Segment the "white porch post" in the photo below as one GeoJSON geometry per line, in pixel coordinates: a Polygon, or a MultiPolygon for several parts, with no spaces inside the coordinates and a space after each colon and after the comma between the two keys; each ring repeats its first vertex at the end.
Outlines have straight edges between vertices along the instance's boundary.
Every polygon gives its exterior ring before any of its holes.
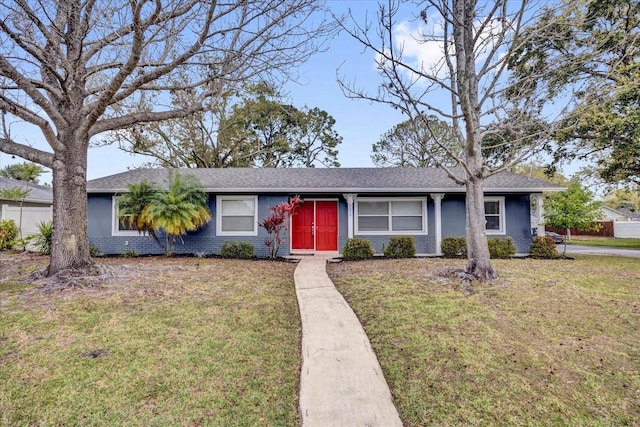
{"type": "Polygon", "coordinates": [[[354,212],[353,205],[356,198],[358,194],[343,194],[343,197],[347,200],[348,214],[348,238],[354,238],[354,212]]]}
{"type": "Polygon", "coordinates": [[[536,194],[536,207],[538,224],[537,229],[537,236],[545,236],[545,229],[544,222],[543,209],[544,198],[542,194],[536,194]]]}
{"type": "Polygon", "coordinates": [[[442,237],[441,207],[441,202],[445,194],[443,193],[431,193],[430,195],[434,201],[434,214],[435,223],[434,225],[435,233],[436,255],[442,255],[441,247],[442,237]]]}

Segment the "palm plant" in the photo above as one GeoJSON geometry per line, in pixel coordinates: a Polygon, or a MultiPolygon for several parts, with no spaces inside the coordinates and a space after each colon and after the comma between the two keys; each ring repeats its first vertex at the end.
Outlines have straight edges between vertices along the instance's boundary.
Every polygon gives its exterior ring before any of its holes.
{"type": "Polygon", "coordinates": [[[207,195],[203,187],[196,177],[189,175],[182,176],[178,173],[170,173],[168,181],[168,188],[165,192],[156,185],[144,181],[138,184],[132,184],[128,186],[129,192],[122,195],[119,204],[119,214],[122,224],[152,237],[163,249],[166,255],[170,255],[174,253],[176,241],[182,241],[182,236],[203,226],[211,220],[211,213],[207,206],[207,195]],[[164,232],[165,236],[164,242],[161,241],[157,234],[159,230],[164,232]]]}
{"type": "Polygon", "coordinates": [[[166,251],[162,241],[158,237],[155,232],[153,221],[148,218],[144,215],[144,210],[154,199],[154,195],[162,190],[157,185],[150,183],[145,180],[137,184],[129,184],[127,193],[121,194],[119,202],[119,222],[128,228],[137,230],[141,234],[146,234],[151,237],[166,251]]]}
{"type": "Polygon", "coordinates": [[[176,241],[182,241],[182,236],[203,226],[212,219],[211,213],[207,206],[207,195],[201,183],[192,175],[183,176],[178,173],[171,173],[169,178],[167,191],[155,192],[150,203],[143,209],[142,216],[144,221],[151,224],[157,229],[162,229],[165,234],[165,254],[172,255],[175,248],[176,241]]]}
{"type": "Polygon", "coordinates": [[[50,255],[52,245],[53,225],[52,221],[42,221],[37,224],[38,232],[33,235],[33,245],[38,249],[40,253],[46,255],[50,255]]]}

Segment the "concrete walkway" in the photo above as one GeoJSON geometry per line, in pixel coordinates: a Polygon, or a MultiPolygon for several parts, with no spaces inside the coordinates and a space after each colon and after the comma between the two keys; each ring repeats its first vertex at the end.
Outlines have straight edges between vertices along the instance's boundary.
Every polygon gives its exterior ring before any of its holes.
{"type": "Polygon", "coordinates": [[[396,409],[392,402],[390,391],[369,341],[358,319],[326,274],[326,260],[304,256],[297,266],[294,275],[302,322],[302,355],[303,359],[300,390],[300,410],[303,427],[348,427],[402,426],[396,409]]]}

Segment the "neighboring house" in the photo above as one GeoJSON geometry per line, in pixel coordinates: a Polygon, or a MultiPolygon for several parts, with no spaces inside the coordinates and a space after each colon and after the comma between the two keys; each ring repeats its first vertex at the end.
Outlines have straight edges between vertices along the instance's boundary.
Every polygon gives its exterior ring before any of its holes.
{"type": "Polygon", "coordinates": [[[608,206],[602,205],[600,209],[602,213],[602,221],[640,221],[640,214],[630,211],[626,209],[615,209],[608,206]]]}
{"type": "Polygon", "coordinates": [[[20,226],[20,215],[22,215],[22,237],[38,232],[37,224],[42,221],[52,221],[53,192],[51,187],[42,186],[23,181],[0,177],[0,190],[5,189],[11,189],[17,187],[29,190],[29,193],[23,201],[3,198],[0,191],[0,219],[13,219],[18,226],[20,226]],[[22,210],[20,207],[22,202],[22,210]]]}
{"type": "MultiPolygon", "coordinates": [[[[290,221],[286,242],[281,246],[279,255],[325,253],[339,253],[349,237],[369,239],[380,254],[391,236],[410,235],[414,237],[418,254],[439,254],[442,237],[465,235],[465,190],[450,179],[442,170],[433,168],[324,168],[286,169],[229,168],[225,169],[182,169],[179,173],[196,175],[209,193],[209,206],[214,218],[207,226],[186,236],[183,245],[177,245],[176,252],[218,254],[223,242],[245,240],[253,244],[257,255],[266,256],[265,232],[257,223],[269,214],[268,208],[299,194],[305,201],[290,221]]],[[[168,176],[167,169],[138,169],[88,181],[88,231],[90,244],[107,254],[117,254],[132,250],[142,254],[162,252],[153,240],[134,231],[125,229],[118,219],[118,195],[127,191],[127,185],[145,180],[162,184],[168,176]]],[[[563,186],[504,171],[487,179],[485,183],[485,209],[488,236],[513,237],[519,253],[527,252],[532,239],[531,212],[531,198],[547,191],[563,191],[563,186]]],[[[537,209],[539,224],[543,211],[537,209]]]]}

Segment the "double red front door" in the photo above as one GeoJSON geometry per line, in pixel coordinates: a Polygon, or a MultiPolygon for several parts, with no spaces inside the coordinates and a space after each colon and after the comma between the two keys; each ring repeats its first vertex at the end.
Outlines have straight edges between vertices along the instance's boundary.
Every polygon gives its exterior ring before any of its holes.
{"type": "Polygon", "coordinates": [[[291,228],[292,250],[311,251],[338,251],[338,207],[337,201],[320,201],[306,200],[303,205],[298,207],[294,213],[291,220],[291,228]]]}

